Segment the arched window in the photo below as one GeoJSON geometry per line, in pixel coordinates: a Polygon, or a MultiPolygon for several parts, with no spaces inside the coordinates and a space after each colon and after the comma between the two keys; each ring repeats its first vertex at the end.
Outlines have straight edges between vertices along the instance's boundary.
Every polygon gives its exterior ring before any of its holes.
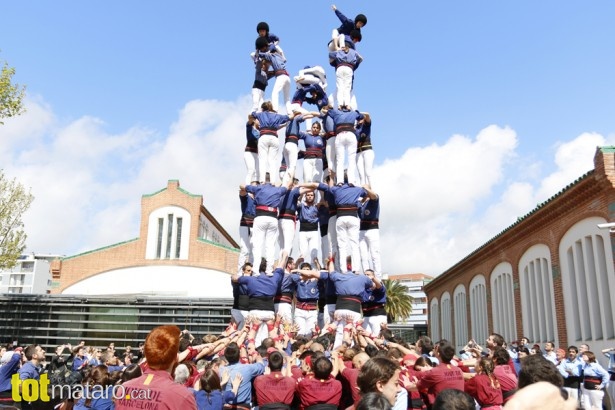
{"type": "Polygon", "coordinates": [[[442,295],[441,304],[441,323],[442,331],[441,338],[448,340],[452,342],[452,328],[451,315],[452,307],[451,302],[450,293],[446,292],[442,295]]]}
{"type": "Polygon", "coordinates": [[[487,297],[485,281],[485,277],[482,275],[476,275],[470,283],[470,311],[471,317],[472,337],[479,343],[487,339],[488,335],[487,302],[486,297],[487,297]]]}
{"type": "Polygon", "coordinates": [[[468,340],[468,327],[467,312],[466,291],[464,285],[460,284],[455,289],[453,298],[454,300],[454,315],[455,337],[456,351],[464,347],[468,340]]]}
{"type": "Polygon", "coordinates": [[[440,316],[438,300],[437,298],[433,298],[430,303],[429,314],[429,321],[431,332],[431,338],[435,341],[440,340],[439,318],[440,316]]]}
{"type": "Polygon", "coordinates": [[[549,248],[542,243],[531,247],[524,253],[520,260],[519,267],[523,324],[523,334],[529,337],[533,342],[542,343],[549,341],[557,341],[556,323],[551,260],[549,248]]]}
{"type": "Polygon", "coordinates": [[[512,266],[506,262],[502,262],[495,267],[490,276],[491,288],[491,300],[493,327],[493,332],[502,335],[507,342],[513,341],[518,339],[516,332],[516,316],[515,311],[512,266]]]}
{"type": "Polygon", "coordinates": [[[191,216],[189,212],[183,208],[175,206],[167,206],[157,209],[149,215],[146,251],[146,259],[188,259],[189,251],[189,237],[191,220],[191,216]]]}
{"type": "Polygon", "coordinates": [[[615,279],[613,268],[612,247],[609,230],[602,230],[597,227],[597,223],[605,223],[605,219],[594,217],[580,221],[568,230],[562,239],[559,249],[562,273],[562,278],[568,339],[572,342],[588,342],[615,338],[614,308],[611,295],[615,286],[615,279]]]}

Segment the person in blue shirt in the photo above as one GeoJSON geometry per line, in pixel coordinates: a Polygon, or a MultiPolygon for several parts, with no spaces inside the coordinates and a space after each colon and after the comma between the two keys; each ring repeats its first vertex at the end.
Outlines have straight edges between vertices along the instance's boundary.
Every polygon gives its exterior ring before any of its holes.
{"type": "Polygon", "coordinates": [[[278,208],[281,199],[287,191],[290,186],[275,186],[270,183],[267,174],[265,183],[260,185],[240,185],[240,195],[244,193],[250,193],[254,195],[255,207],[255,217],[253,222],[252,243],[252,253],[254,264],[259,266],[263,253],[267,260],[267,272],[271,272],[275,255],[275,242],[278,235],[278,208]]]}
{"type": "Polygon", "coordinates": [[[303,141],[306,149],[303,161],[303,182],[322,182],[323,174],[323,155],[324,141],[320,134],[321,130],[321,124],[318,122],[314,122],[311,126],[310,132],[299,132],[299,139],[303,141]]]}
{"type": "Polygon", "coordinates": [[[252,318],[253,322],[252,326],[257,333],[255,339],[256,346],[260,345],[261,341],[267,337],[268,332],[272,330],[275,316],[274,298],[281,284],[284,274],[284,269],[287,259],[288,254],[282,250],[280,258],[276,267],[271,273],[265,271],[266,261],[262,259],[259,269],[259,275],[255,276],[241,276],[233,275],[232,280],[237,282],[241,285],[247,285],[247,293],[249,297],[249,314],[252,318]]]}
{"type": "MultiPolygon", "coordinates": [[[[272,52],[277,52],[285,58],[282,48],[279,45],[280,40],[278,36],[270,32],[268,23],[264,22],[259,22],[256,28],[259,38],[265,39],[267,42],[267,49],[272,52]]],[[[256,50],[259,50],[263,47],[257,47],[256,50]]],[[[254,52],[252,56],[254,59],[254,52]]]]}
{"type": "Polygon", "coordinates": [[[266,173],[269,173],[270,179],[274,183],[278,164],[278,156],[280,144],[278,138],[278,130],[286,125],[293,117],[293,115],[283,115],[276,112],[273,107],[272,102],[266,101],[261,106],[263,112],[252,112],[251,116],[255,119],[255,123],[259,131],[258,144],[258,156],[259,180],[261,183],[265,182],[266,173]]]}
{"type": "Polygon", "coordinates": [[[270,63],[274,75],[276,79],[273,87],[271,100],[275,111],[278,111],[279,105],[279,93],[283,92],[283,103],[288,113],[290,113],[290,78],[286,68],[286,60],[282,54],[276,51],[271,52],[267,50],[267,47],[262,47],[257,54],[257,57],[270,63]]]}
{"type": "MultiPolygon", "coordinates": [[[[20,391],[22,390],[24,381],[31,379],[36,381],[40,380],[41,366],[42,363],[45,359],[45,350],[41,348],[41,346],[37,344],[32,344],[25,348],[23,352],[27,362],[23,364],[19,370],[18,369],[19,378],[22,383],[20,386],[20,391]]],[[[28,410],[33,408],[33,402],[28,402],[22,399],[21,404],[21,410],[28,410]]],[[[40,397],[36,402],[38,404],[40,401],[40,397]]]]}
{"type": "Polygon", "coordinates": [[[293,112],[303,112],[302,114],[294,116],[286,128],[286,136],[284,148],[284,156],[283,158],[286,164],[286,169],[284,178],[287,178],[287,175],[295,175],[299,149],[298,142],[303,131],[301,131],[301,125],[304,121],[320,115],[318,112],[308,112],[299,107],[293,112]]]}
{"type": "Polygon", "coordinates": [[[362,112],[364,117],[363,119],[356,128],[357,144],[357,158],[356,158],[360,184],[362,186],[366,185],[373,186],[372,175],[373,165],[375,156],[371,141],[371,116],[367,112],[362,112]]]}
{"type": "Polygon", "coordinates": [[[347,267],[347,257],[351,254],[351,258],[348,270],[353,270],[353,265],[358,269],[360,262],[359,233],[360,223],[358,213],[359,199],[369,196],[366,189],[362,187],[356,187],[348,182],[345,176],[344,182],[337,185],[331,186],[320,183],[302,183],[300,186],[317,189],[333,196],[333,201],[328,201],[330,208],[333,202],[336,208],[336,224],[335,228],[337,236],[337,245],[339,253],[339,265],[342,271],[347,267]],[[347,251],[350,247],[350,253],[347,251]]]}
{"type": "MultiPolygon", "coordinates": [[[[336,272],[332,257],[327,261],[328,267],[328,278],[333,283],[337,297],[333,325],[337,325],[336,339],[335,337],[334,350],[342,344],[344,327],[348,324],[355,324],[361,317],[362,307],[362,303],[364,291],[374,287],[374,282],[369,277],[363,274],[355,274],[349,270],[345,273],[336,272]]],[[[299,272],[304,279],[312,278],[322,279],[327,276],[320,272],[316,271],[308,271],[304,272],[299,272]]]]}
{"type": "Polygon", "coordinates": [[[582,368],[583,376],[583,382],[581,390],[583,398],[582,399],[583,405],[585,409],[602,409],[602,404],[604,396],[604,391],[609,381],[609,373],[596,361],[596,357],[594,353],[590,351],[586,351],[582,353],[581,358],[584,364],[582,368]]]}
{"type": "Polygon", "coordinates": [[[345,36],[350,35],[353,30],[359,30],[367,24],[367,17],[363,14],[357,14],[354,20],[347,17],[341,12],[337,8],[334,4],[330,7],[335,13],[341,23],[340,27],[332,31],[332,40],[329,44],[329,50],[332,51],[336,48],[342,48],[345,44],[345,36]]]}
{"type": "Polygon", "coordinates": [[[84,397],[81,397],[77,402],[74,407],[75,410],[85,410],[89,409],[96,410],[112,410],[115,408],[113,400],[113,389],[114,385],[111,383],[108,367],[104,365],[99,365],[91,368],[91,370],[88,377],[84,383],[84,397]]]}
{"type": "MultiPolygon", "coordinates": [[[[253,53],[254,66],[255,70],[255,76],[251,91],[252,97],[252,111],[256,111],[260,109],[260,107],[264,100],[265,91],[270,77],[273,77],[274,73],[270,70],[270,62],[260,58],[255,58],[256,53],[253,53]]],[[[268,43],[267,39],[262,37],[258,37],[255,43],[255,46],[257,50],[261,48],[267,47],[268,43]]]]}
{"type": "Polygon", "coordinates": [[[239,243],[240,247],[240,251],[238,261],[238,271],[240,271],[245,262],[253,262],[252,257],[252,247],[251,232],[253,228],[253,225],[256,212],[256,207],[254,198],[252,194],[248,194],[247,191],[242,191],[239,196],[241,209],[240,225],[239,228],[240,239],[239,243]]]}
{"type": "Polygon", "coordinates": [[[335,174],[337,178],[337,184],[343,181],[339,178],[343,175],[345,160],[346,156],[348,163],[347,172],[348,182],[352,184],[355,183],[357,166],[356,162],[357,142],[357,138],[355,132],[355,128],[358,122],[362,121],[364,118],[363,114],[346,106],[339,109],[327,109],[325,114],[332,118],[334,124],[336,137],[335,140],[335,174]]]}
{"type": "MultiPolygon", "coordinates": [[[[252,401],[252,381],[258,376],[264,373],[265,365],[261,356],[255,354],[256,363],[250,364],[243,364],[239,362],[240,356],[240,348],[235,342],[231,342],[225,349],[224,355],[228,362],[228,365],[220,369],[223,375],[228,370],[228,379],[234,380],[240,373],[241,381],[238,387],[234,398],[226,401],[226,404],[233,406],[238,409],[251,409],[253,404],[252,401]]],[[[233,384],[227,383],[224,388],[224,391],[233,391],[233,384]]]]}
{"type": "MultiPolygon", "coordinates": [[[[320,297],[320,289],[324,279],[310,278],[303,279],[299,273],[303,271],[309,271],[313,269],[309,263],[305,262],[300,265],[300,270],[295,270],[291,276],[293,281],[297,287],[296,293],[295,314],[295,322],[299,329],[297,334],[312,337],[314,331],[317,324],[318,314],[318,301],[320,297]]],[[[328,273],[324,272],[326,275],[325,281],[328,277],[328,273]]]]}
{"type": "Polygon", "coordinates": [[[20,350],[18,351],[14,350],[5,352],[0,359],[0,398],[2,399],[2,403],[7,405],[13,405],[12,396],[12,387],[11,380],[13,375],[17,373],[20,367],[22,355],[20,350]]]}
{"type": "Polygon", "coordinates": [[[361,258],[361,262],[363,270],[371,269],[380,280],[382,276],[380,244],[379,225],[379,196],[367,185],[362,186],[367,193],[367,197],[364,197],[359,207],[359,217],[360,221],[359,236],[359,245],[361,258]]]}
{"type": "Polygon", "coordinates": [[[564,384],[563,388],[569,393],[569,396],[575,398],[575,400],[579,400],[579,393],[581,374],[583,363],[581,359],[577,357],[578,349],[576,346],[569,346],[566,357],[561,361],[557,367],[564,380],[564,384]]]}
{"type": "Polygon", "coordinates": [[[336,101],[339,107],[350,106],[356,104],[356,100],[352,102],[352,91],[353,87],[354,73],[363,60],[362,56],[354,50],[346,46],[343,48],[329,53],[329,61],[336,69],[336,101]]]}
{"type": "Polygon", "coordinates": [[[373,281],[373,287],[364,291],[362,304],[363,318],[363,328],[376,336],[380,334],[382,327],[382,325],[387,323],[387,316],[385,308],[386,302],[386,289],[373,270],[367,269],[364,274],[373,281]]]}
{"type": "Polygon", "coordinates": [[[306,192],[298,208],[299,230],[299,238],[300,254],[311,261],[319,257],[320,236],[318,228],[319,217],[317,205],[315,201],[315,192],[306,192]]]}
{"type": "Polygon", "coordinates": [[[198,410],[217,410],[222,409],[225,403],[230,402],[235,399],[242,380],[242,376],[241,372],[236,372],[233,382],[229,383],[229,374],[228,370],[224,372],[221,378],[215,370],[211,369],[207,369],[200,377],[199,381],[200,389],[193,391],[198,410]],[[231,390],[222,390],[222,386],[226,386],[227,384],[231,384],[231,390]]]}
{"type": "Polygon", "coordinates": [[[261,133],[254,127],[255,123],[255,118],[250,114],[246,123],[246,144],[244,150],[244,162],[246,166],[246,172],[245,183],[246,185],[259,180],[257,172],[258,154],[258,139],[261,133]]]}
{"type": "MultiPolygon", "coordinates": [[[[239,284],[238,282],[231,279],[231,283],[233,291],[233,305],[231,309],[231,317],[233,322],[237,325],[236,328],[240,330],[244,328],[245,321],[249,313],[249,298],[247,290],[247,284],[239,284]]],[[[246,262],[242,267],[240,273],[243,276],[252,276],[253,266],[250,262],[246,262]]]]}
{"type": "Polygon", "coordinates": [[[602,349],[602,353],[607,357],[609,361],[607,369],[610,376],[610,381],[607,387],[607,391],[610,399],[612,409],[615,409],[615,348],[602,349]]]}

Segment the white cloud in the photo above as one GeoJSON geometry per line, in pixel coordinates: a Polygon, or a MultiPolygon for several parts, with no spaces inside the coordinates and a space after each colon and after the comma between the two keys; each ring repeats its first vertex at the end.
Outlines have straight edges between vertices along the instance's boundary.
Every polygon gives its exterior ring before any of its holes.
{"type": "MultiPolygon", "coordinates": [[[[159,138],[164,130],[149,130],[135,127],[118,134],[109,134],[102,119],[83,117],[67,124],[58,124],[51,109],[43,101],[29,101],[27,114],[9,122],[1,131],[19,142],[4,146],[0,154],[6,172],[32,188],[36,199],[24,218],[28,235],[28,251],[70,255],[134,238],[139,235],[140,197],[165,187],[169,179],[179,179],[182,188],[204,197],[204,204],[232,235],[236,237],[239,215],[238,186],[244,179],[243,149],[245,142],[245,119],[250,107],[249,97],[243,97],[235,101],[196,100],[188,102],[170,127],[166,138],[159,138]]],[[[381,238],[384,270],[388,273],[423,272],[436,275],[450,267],[533,208],[541,200],[548,198],[591,168],[595,146],[605,144],[605,139],[597,134],[583,134],[558,146],[555,157],[557,170],[543,180],[530,178],[537,172],[522,173],[520,169],[539,169],[539,165],[517,158],[516,150],[519,139],[512,128],[489,125],[474,136],[452,135],[445,144],[422,147],[400,147],[401,157],[386,159],[374,169],[374,188],[382,198],[381,221],[381,238]]]]}

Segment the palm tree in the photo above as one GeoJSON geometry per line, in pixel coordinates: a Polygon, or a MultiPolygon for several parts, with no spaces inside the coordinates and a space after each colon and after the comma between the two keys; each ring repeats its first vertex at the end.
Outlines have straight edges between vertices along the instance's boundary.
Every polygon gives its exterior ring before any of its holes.
{"type": "Polygon", "coordinates": [[[385,306],[389,323],[395,322],[397,319],[402,320],[408,317],[412,312],[412,304],[413,298],[408,294],[409,290],[408,287],[402,284],[397,280],[391,280],[387,279],[382,281],[386,289],[387,302],[385,306]]]}

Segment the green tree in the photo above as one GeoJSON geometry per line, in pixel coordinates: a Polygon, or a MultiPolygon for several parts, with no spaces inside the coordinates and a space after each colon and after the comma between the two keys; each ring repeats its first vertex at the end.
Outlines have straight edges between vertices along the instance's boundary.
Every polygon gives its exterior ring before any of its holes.
{"type": "Polygon", "coordinates": [[[22,114],[25,110],[23,104],[23,100],[25,93],[25,87],[12,83],[12,78],[15,73],[15,69],[9,66],[7,62],[4,62],[0,75],[0,125],[4,124],[3,119],[8,118],[22,114]]]}
{"type": "Polygon", "coordinates": [[[391,280],[387,279],[382,281],[386,289],[387,302],[385,306],[389,323],[398,320],[402,320],[408,317],[412,312],[412,297],[408,294],[409,290],[408,287],[402,284],[397,280],[391,280]]]}
{"type": "Polygon", "coordinates": [[[23,214],[29,207],[34,198],[30,191],[25,189],[23,185],[19,183],[14,179],[10,180],[5,177],[4,172],[0,169],[0,269],[9,269],[13,267],[17,259],[21,254],[25,247],[25,241],[27,236],[24,231],[24,226],[21,218],[23,214]]]}

